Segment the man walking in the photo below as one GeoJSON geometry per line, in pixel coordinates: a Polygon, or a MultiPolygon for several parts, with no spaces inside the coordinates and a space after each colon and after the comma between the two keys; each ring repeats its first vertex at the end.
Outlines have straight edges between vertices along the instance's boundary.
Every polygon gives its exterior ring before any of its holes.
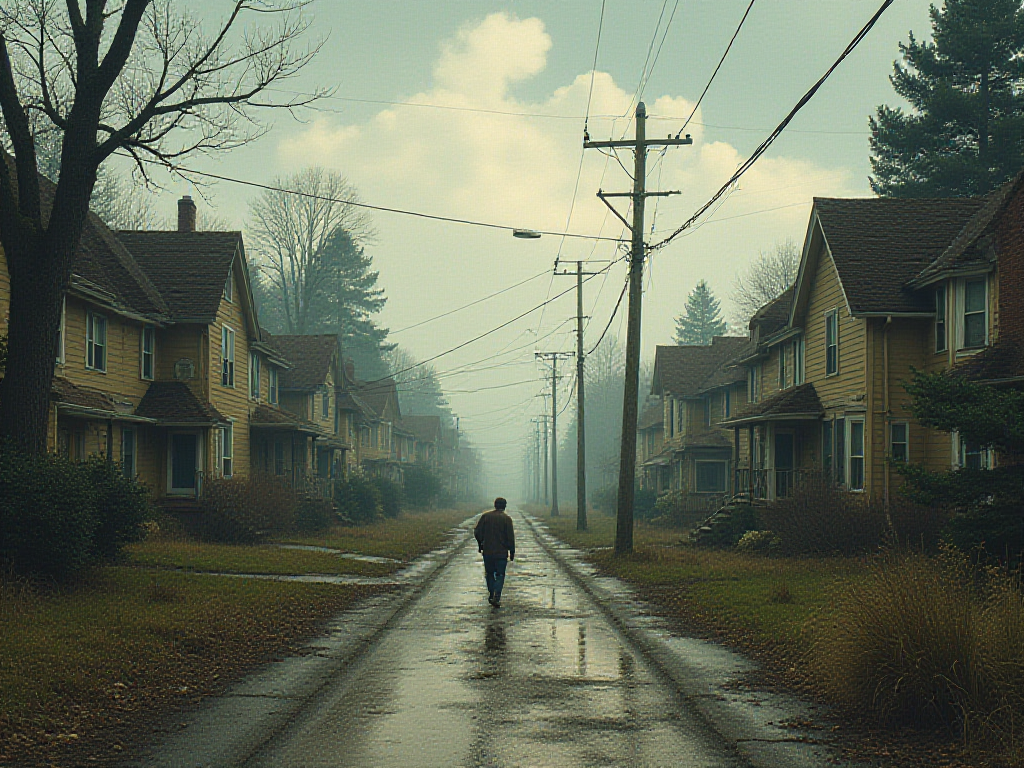
{"type": "Polygon", "coordinates": [[[503,498],[499,497],[494,500],[494,509],[483,514],[475,527],[475,537],[483,557],[490,604],[496,608],[500,607],[500,601],[508,560],[515,560],[515,541],[512,519],[504,512],[508,502],[503,498]]]}

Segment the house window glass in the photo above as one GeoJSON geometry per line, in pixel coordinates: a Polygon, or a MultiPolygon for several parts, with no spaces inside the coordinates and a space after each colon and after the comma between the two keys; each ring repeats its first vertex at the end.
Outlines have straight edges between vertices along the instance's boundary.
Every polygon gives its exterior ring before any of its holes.
{"type": "Polygon", "coordinates": [[[936,314],[934,327],[935,339],[935,352],[943,352],[947,350],[947,302],[946,289],[944,286],[937,289],[935,295],[935,310],[936,314]]]}
{"type": "Polygon", "coordinates": [[[278,404],[278,368],[271,366],[268,370],[268,401],[272,404],[278,404]]]}
{"type": "Polygon", "coordinates": [[[235,332],[230,328],[225,325],[222,329],[222,346],[221,350],[222,364],[222,385],[228,387],[234,387],[235,381],[235,332]]]}
{"type": "Polygon", "coordinates": [[[825,316],[826,364],[826,375],[832,375],[838,373],[838,312],[834,309],[825,316]]]}
{"type": "Polygon", "coordinates": [[[958,453],[958,463],[960,468],[976,470],[987,470],[992,468],[993,464],[991,449],[972,444],[965,440],[961,439],[957,432],[955,437],[958,453]]]}
{"type": "Polygon", "coordinates": [[[321,407],[321,418],[327,420],[330,416],[330,396],[328,391],[324,391],[322,394],[321,407]]]}
{"type": "Polygon", "coordinates": [[[141,352],[141,377],[146,380],[153,380],[154,376],[155,362],[155,327],[147,325],[142,327],[141,352]]]}
{"type": "Polygon", "coordinates": [[[833,450],[834,446],[833,429],[833,421],[824,421],[822,424],[822,438],[821,442],[822,452],[822,470],[826,478],[830,477],[833,469],[833,450]]]}
{"type": "Polygon", "coordinates": [[[121,433],[121,462],[123,475],[127,478],[131,479],[135,477],[137,472],[136,464],[137,448],[137,434],[135,428],[122,428],[121,433]]]}
{"type": "Polygon", "coordinates": [[[233,302],[233,276],[229,273],[225,283],[223,296],[228,302],[233,302]]]}
{"type": "Polygon", "coordinates": [[[86,329],[86,367],[93,370],[106,371],[107,328],[107,319],[101,315],[90,312],[87,314],[86,329]]]}
{"type": "Polygon", "coordinates": [[[731,391],[728,389],[726,389],[723,394],[723,414],[725,418],[729,418],[731,415],[731,391]]]}
{"type": "Polygon", "coordinates": [[[794,386],[804,384],[804,340],[802,336],[792,342],[792,378],[794,386]]]}
{"type": "Polygon", "coordinates": [[[219,465],[221,476],[225,478],[230,478],[233,474],[233,425],[229,424],[218,430],[218,434],[217,444],[219,465]]]}
{"type": "Polygon", "coordinates": [[[64,364],[65,360],[65,336],[66,314],[66,298],[62,302],[62,306],[60,324],[58,328],[57,345],[57,364],[64,364]]]}
{"type": "Polygon", "coordinates": [[[964,327],[963,348],[977,348],[985,346],[987,339],[987,316],[986,283],[984,279],[977,279],[964,282],[964,314],[963,323],[964,327]]]}
{"type": "Polygon", "coordinates": [[[890,457],[893,462],[907,462],[909,459],[909,434],[908,423],[904,422],[895,422],[890,424],[890,457]]]}
{"type": "Polygon", "coordinates": [[[702,398],[701,404],[704,414],[704,427],[710,427],[711,423],[711,398],[706,396],[702,398]]]}
{"type": "Polygon", "coordinates": [[[864,422],[860,420],[851,420],[849,424],[849,490],[863,490],[865,481],[865,465],[864,422]]]}
{"type": "Polygon", "coordinates": [[[760,398],[761,384],[761,365],[756,365],[749,368],[748,379],[748,391],[750,402],[758,402],[760,398]]]}
{"type": "Polygon", "coordinates": [[[846,462],[845,457],[846,453],[845,430],[846,424],[844,419],[836,419],[834,423],[834,459],[833,463],[834,467],[834,479],[837,484],[844,484],[846,473],[846,462]]]}
{"type": "Polygon", "coordinates": [[[258,354],[254,352],[250,354],[249,378],[250,398],[258,402],[260,398],[261,361],[258,354]]]}
{"type": "Polygon", "coordinates": [[[782,345],[779,347],[778,380],[779,390],[788,388],[787,348],[785,345],[782,345]]]}
{"type": "Polygon", "coordinates": [[[727,462],[723,461],[695,461],[695,492],[700,493],[724,493],[726,489],[727,462]]]}

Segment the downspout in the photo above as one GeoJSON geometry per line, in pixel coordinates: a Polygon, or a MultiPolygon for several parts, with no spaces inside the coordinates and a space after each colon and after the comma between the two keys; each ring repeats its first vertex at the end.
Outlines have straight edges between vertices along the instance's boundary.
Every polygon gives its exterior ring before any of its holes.
{"type": "Polygon", "coordinates": [[[887,517],[889,516],[890,504],[890,464],[887,453],[888,437],[887,433],[890,421],[889,374],[889,328],[892,322],[892,315],[886,317],[886,321],[883,327],[883,431],[883,454],[886,458],[884,470],[884,505],[887,517]]]}

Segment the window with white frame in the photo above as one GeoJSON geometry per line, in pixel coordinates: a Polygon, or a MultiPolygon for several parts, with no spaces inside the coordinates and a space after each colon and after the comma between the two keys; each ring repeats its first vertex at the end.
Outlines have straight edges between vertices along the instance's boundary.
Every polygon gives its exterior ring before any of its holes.
{"type": "Polygon", "coordinates": [[[142,329],[141,338],[141,378],[147,380],[153,380],[155,369],[155,327],[150,325],[144,325],[142,329]]]}
{"type": "Polygon", "coordinates": [[[849,423],[849,446],[848,455],[849,459],[848,482],[849,489],[857,491],[864,490],[865,484],[865,422],[860,419],[851,419],[849,423]]]}
{"type": "Polygon", "coordinates": [[[751,366],[748,370],[748,397],[750,402],[757,402],[760,400],[761,386],[761,364],[751,366]]]}
{"type": "Polygon", "coordinates": [[[234,387],[235,383],[235,331],[227,326],[222,326],[222,333],[221,357],[222,363],[222,386],[230,387],[234,387]]]}
{"type": "Polygon", "coordinates": [[[794,339],[791,346],[792,350],[792,378],[794,386],[803,384],[805,380],[804,375],[804,354],[805,350],[803,337],[799,336],[798,338],[794,339]]]}
{"type": "Polygon", "coordinates": [[[889,426],[889,454],[892,461],[905,463],[909,461],[909,426],[908,422],[892,422],[889,426]]]}
{"type": "Polygon", "coordinates": [[[956,466],[963,469],[984,470],[992,469],[994,465],[994,453],[991,448],[972,444],[960,436],[958,432],[953,432],[954,448],[956,452],[956,466]]]}
{"type": "Polygon", "coordinates": [[[780,390],[785,390],[788,386],[789,373],[787,365],[787,345],[783,344],[779,348],[778,375],[778,385],[780,390]]]}
{"type": "Polygon", "coordinates": [[[940,286],[935,293],[935,320],[934,324],[935,348],[935,353],[945,352],[948,346],[947,335],[947,294],[945,286],[940,286]]]}
{"type": "Polygon", "coordinates": [[[233,275],[229,272],[229,273],[225,283],[223,295],[225,299],[229,302],[233,302],[233,275]]]}
{"type": "Polygon", "coordinates": [[[268,401],[272,404],[278,404],[279,395],[278,374],[278,369],[274,366],[270,366],[268,369],[268,401]]]}
{"type": "Polygon", "coordinates": [[[135,428],[123,427],[121,431],[121,460],[122,470],[124,477],[131,479],[135,477],[137,472],[137,434],[135,428]]]}
{"type": "Polygon", "coordinates": [[[961,348],[966,349],[983,348],[987,343],[988,328],[987,317],[987,280],[983,277],[975,279],[968,279],[963,282],[963,305],[962,323],[963,327],[961,348]]]}
{"type": "Polygon", "coordinates": [[[329,391],[325,390],[322,392],[321,405],[321,418],[325,420],[330,417],[330,396],[329,391]]]}
{"type": "Polygon", "coordinates": [[[731,416],[731,390],[727,388],[723,393],[723,417],[727,419],[731,416]]]}
{"type": "Polygon", "coordinates": [[[838,310],[832,310],[825,315],[826,370],[826,375],[833,375],[838,373],[838,362],[839,358],[838,339],[838,310]]]}
{"type": "Polygon", "coordinates": [[[722,493],[726,492],[727,470],[727,462],[718,460],[696,460],[695,465],[695,493],[722,493]]]}
{"type": "Polygon", "coordinates": [[[842,418],[836,418],[833,423],[833,437],[834,441],[833,458],[833,478],[836,483],[841,485],[845,483],[847,474],[846,469],[846,457],[848,454],[846,443],[846,421],[842,418]]]}
{"type": "Polygon", "coordinates": [[[261,385],[260,381],[261,371],[261,361],[257,352],[250,352],[249,379],[249,384],[250,398],[255,401],[259,402],[261,391],[261,385]]]}
{"type": "Polygon", "coordinates": [[[221,476],[225,478],[230,478],[233,474],[233,424],[228,424],[218,429],[216,435],[218,468],[221,476]]]}
{"type": "Polygon", "coordinates": [[[86,367],[93,370],[106,371],[107,363],[107,321],[105,317],[88,311],[86,321],[86,367]]]}

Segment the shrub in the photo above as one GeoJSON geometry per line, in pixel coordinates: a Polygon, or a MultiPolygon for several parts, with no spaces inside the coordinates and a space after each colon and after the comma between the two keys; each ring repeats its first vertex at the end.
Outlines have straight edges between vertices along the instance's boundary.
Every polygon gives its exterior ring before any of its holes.
{"type": "Polygon", "coordinates": [[[773,532],[769,530],[750,530],[741,536],[736,545],[738,550],[750,553],[758,553],[767,554],[777,551],[781,543],[779,537],[773,532]]]}
{"type": "Polygon", "coordinates": [[[976,502],[954,513],[949,519],[944,531],[944,539],[965,553],[981,549],[991,556],[1015,566],[1020,564],[1024,550],[1024,501],[1000,497],[996,500],[976,502]]]}
{"type": "Polygon", "coordinates": [[[298,502],[295,518],[295,529],[302,532],[312,532],[321,531],[341,521],[337,513],[334,503],[331,499],[319,499],[311,497],[304,497],[298,502]]]}
{"type": "Polygon", "coordinates": [[[433,471],[426,467],[418,465],[410,465],[404,469],[404,486],[405,498],[418,507],[431,507],[435,505],[441,493],[442,487],[440,479],[433,471]]]}
{"type": "Polygon", "coordinates": [[[295,529],[301,498],[282,480],[272,476],[257,474],[246,477],[210,480],[206,483],[200,504],[202,515],[199,528],[201,537],[211,541],[234,543],[251,543],[272,532],[282,532],[295,529]]]}
{"type": "Polygon", "coordinates": [[[372,522],[383,514],[383,499],[380,489],[369,479],[360,474],[352,474],[349,478],[336,480],[335,487],[335,497],[340,513],[355,523],[365,523],[372,522]]]}
{"type": "Polygon", "coordinates": [[[376,479],[375,484],[379,491],[381,499],[381,513],[388,518],[397,518],[401,513],[403,506],[404,499],[402,486],[396,483],[386,479],[376,479]]]}
{"type": "Polygon", "coordinates": [[[72,578],[98,560],[116,556],[124,544],[141,538],[147,511],[144,489],[122,476],[117,466],[98,458],[82,465],[54,455],[29,456],[4,446],[0,451],[0,559],[6,567],[17,573],[42,575],[64,580],[72,578]]]}
{"type": "Polygon", "coordinates": [[[743,536],[759,527],[759,521],[757,513],[751,505],[738,503],[732,506],[727,517],[718,517],[712,527],[711,532],[702,534],[700,541],[700,545],[709,547],[730,548],[736,546],[743,536]]]}
{"type": "Polygon", "coordinates": [[[774,502],[759,510],[760,527],[774,531],[780,540],[780,553],[788,555],[830,555],[837,554],[850,556],[878,549],[887,539],[889,528],[882,505],[869,503],[865,498],[847,492],[835,485],[824,480],[812,479],[798,485],[791,496],[774,502]]]}

